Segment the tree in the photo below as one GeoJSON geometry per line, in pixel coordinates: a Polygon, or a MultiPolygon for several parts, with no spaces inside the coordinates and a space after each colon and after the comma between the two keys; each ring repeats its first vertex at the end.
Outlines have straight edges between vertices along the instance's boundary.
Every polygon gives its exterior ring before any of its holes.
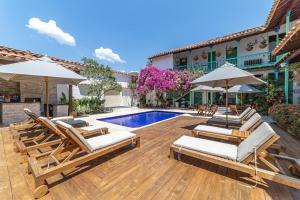
{"type": "Polygon", "coordinates": [[[87,67],[81,72],[82,75],[86,77],[90,80],[90,84],[88,86],[89,91],[89,95],[93,95],[97,97],[99,105],[99,107],[102,107],[104,103],[104,97],[107,92],[112,91],[116,91],[120,92],[122,88],[120,84],[118,84],[115,77],[114,77],[112,69],[108,66],[105,66],[90,58],[84,57],[82,60],[87,67]]]}

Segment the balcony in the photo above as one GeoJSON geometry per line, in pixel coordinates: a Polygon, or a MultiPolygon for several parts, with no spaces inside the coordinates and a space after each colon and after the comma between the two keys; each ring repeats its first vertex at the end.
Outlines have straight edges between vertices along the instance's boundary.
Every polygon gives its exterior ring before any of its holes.
{"type": "Polygon", "coordinates": [[[196,70],[202,70],[207,73],[219,67],[227,62],[231,63],[237,66],[242,69],[256,68],[263,67],[272,66],[282,59],[284,55],[285,54],[276,57],[271,54],[271,52],[263,52],[265,53],[261,53],[255,54],[242,56],[234,58],[226,59],[217,59],[216,61],[210,62],[206,61],[194,62],[191,66],[191,64],[186,65],[174,66],[175,71],[176,70],[180,70],[190,68],[196,70]]]}

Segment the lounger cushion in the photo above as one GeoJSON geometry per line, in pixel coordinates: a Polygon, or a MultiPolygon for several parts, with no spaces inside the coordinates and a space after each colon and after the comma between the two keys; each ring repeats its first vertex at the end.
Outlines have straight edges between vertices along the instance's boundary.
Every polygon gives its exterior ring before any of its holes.
{"type": "Polygon", "coordinates": [[[104,128],[104,126],[94,125],[89,125],[91,126],[81,127],[80,129],[88,132],[91,131],[99,130],[100,129],[104,128]]]}
{"type": "MultiPolygon", "coordinates": [[[[238,120],[240,119],[240,117],[236,115],[228,115],[228,117],[229,119],[238,120]]],[[[226,115],[222,114],[214,114],[213,116],[217,118],[226,118],[226,115]]]]}
{"type": "Polygon", "coordinates": [[[193,129],[196,131],[203,132],[213,133],[225,135],[231,135],[232,133],[232,129],[221,128],[219,127],[211,126],[203,125],[199,125],[193,129]]]}
{"type": "Polygon", "coordinates": [[[248,131],[257,123],[261,120],[261,116],[257,113],[256,113],[250,117],[251,118],[247,120],[249,121],[247,121],[241,126],[239,130],[242,131],[248,131]]]}
{"type": "Polygon", "coordinates": [[[250,154],[254,152],[254,149],[258,149],[275,134],[274,130],[272,129],[268,123],[264,122],[259,126],[243,141],[242,141],[238,147],[237,154],[237,161],[241,162],[247,158],[250,154]]]}
{"type": "Polygon", "coordinates": [[[126,131],[121,131],[119,132],[115,132],[107,134],[94,137],[87,139],[86,140],[88,144],[92,147],[93,151],[110,146],[116,144],[120,142],[128,139],[132,139],[136,137],[136,134],[126,131]]]}
{"type": "Polygon", "coordinates": [[[73,116],[63,116],[61,117],[56,117],[51,119],[51,121],[55,122],[59,120],[67,123],[74,120],[73,116]]]}
{"type": "Polygon", "coordinates": [[[237,156],[237,146],[235,145],[215,141],[206,139],[198,138],[187,136],[183,136],[176,141],[175,140],[174,145],[179,147],[188,149],[208,154],[225,158],[233,160],[236,160],[237,156]]]}
{"type": "MultiPolygon", "coordinates": [[[[226,119],[220,118],[213,118],[215,117],[211,118],[207,121],[210,123],[217,123],[226,124],[226,119]]],[[[242,123],[241,120],[228,120],[229,125],[230,124],[239,125],[242,123]]]]}
{"type": "Polygon", "coordinates": [[[60,125],[69,130],[70,134],[71,134],[77,138],[88,150],[92,152],[93,150],[93,149],[90,145],[78,130],[77,130],[72,126],[66,123],[59,120],[60,121],[56,121],[56,123],[60,125]]]}
{"type": "Polygon", "coordinates": [[[251,108],[252,107],[248,107],[238,116],[242,119],[250,112],[251,108]]]}
{"type": "Polygon", "coordinates": [[[245,116],[241,119],[245,121],[249,119],[251,119],[249,118],[257,112],[255,111],[257,110],[253,109],[245,115],[245,116]]]}

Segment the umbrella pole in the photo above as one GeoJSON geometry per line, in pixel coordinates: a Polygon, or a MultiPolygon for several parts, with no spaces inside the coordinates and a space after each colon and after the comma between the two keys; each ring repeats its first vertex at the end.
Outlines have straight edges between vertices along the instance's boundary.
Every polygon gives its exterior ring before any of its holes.
{"type": "Polygon", "coordinates": [[[226,126],[228,129],[228,80],[225,80],[226,88],[226,126]]]}
{"type": "Polygon", "coordinates": [[[48,94],[49,96],[48,91],[48,77],[45,77],[45,102],[46,106],[45,115],[47,117],[49,117],[49,111],[48,98],[48,94]]]}
{"type": "Polygon", "coordinates": [[[242,92],[241,94],[241,107],[242,105],[242,92]]]}

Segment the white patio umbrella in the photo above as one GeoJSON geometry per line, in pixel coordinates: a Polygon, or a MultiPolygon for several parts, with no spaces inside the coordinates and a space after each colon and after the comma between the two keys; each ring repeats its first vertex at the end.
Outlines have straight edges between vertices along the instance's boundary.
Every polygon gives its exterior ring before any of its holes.
{"type": "Polygon", "coordinates": [[[58,84],[63,84],[76,85],[82,81],[86,79],[86,78],[70,70],[69,70],[53,61],[49,58],[47,56],[34,60],[27,61],[4,65],[0,66],[0,77],[8,81],[18,81],[29,80],[34,81],[45,82],[45,90],[46,116],[49,116],[48,109],[48,86],[49,82],[54,82],[58,84]]]}
{"type": "Polygon", "coordinates": [[[228,89],[228,92],[231,93],[241,94],[241,105],[242,103],[242,96],[243,94],[252,93],[258,93],[262,92],[262,91],[255,88],[251,86],[247,85],[237,85],[235,86],[234,86],[228,89]]]}
{"type": "Polygon", "coordinates": [[[211,72],[191,82],[194,84],[204,85],[214,87],[225,87],[226,91],[226,114],[227,128],[228,126],[228,87],[230,86],[248,84],[254,84],[252,85],[260,84],[264,84],[265,82],[256,77],[252,74],[248,72],[238,68],[234,65],[227,62],[225,64],[211,72]]]}
{"type": "Polygon", "coordinates": [[[208,92],[225,92],[225,89],[224,89],[220,87],[214,87],[216,88],[212,87],[203,85],[200,85],[196,87],[191,90],[192,91],[200,91],[205,92],[206,103],[207,101],[208,103],[208,92]]]}

